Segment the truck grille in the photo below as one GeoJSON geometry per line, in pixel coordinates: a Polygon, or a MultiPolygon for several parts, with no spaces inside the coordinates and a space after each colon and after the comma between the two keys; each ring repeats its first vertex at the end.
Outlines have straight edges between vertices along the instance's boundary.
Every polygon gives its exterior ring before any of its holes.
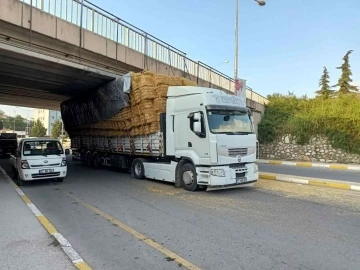
{"type": "Polygon", "coordinates": [[[228,153],[230,157],[239,156],[246,156],[248,153],[248,149],[246,148],[229,148],[228,151],[228,153]]]}
{"type": "Polygon", "coordinates": [[[31,165],[32,168],[42,167],[49,166],[58,166],[61,164],[59,163],[55,163],[53,164],[36,165],[31,165]]]}
{"type": "Polygon", "coordinates": [[[60,176],[60,172],[52,172],[52,173],[36,174],[32,174],[32,178],[40,178],[51,177],[60,176]]]}

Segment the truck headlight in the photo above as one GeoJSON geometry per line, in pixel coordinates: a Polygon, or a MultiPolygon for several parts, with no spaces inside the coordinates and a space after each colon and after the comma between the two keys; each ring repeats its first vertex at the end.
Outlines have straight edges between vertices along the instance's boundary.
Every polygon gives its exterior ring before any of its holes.
{"type": "Polygon", "coordinates": [[[258,172],[258,165],[257,164],[253,164],[253,168],[255,174],[256,173],[258,172]]]}
{"type": "Polygon", "coordinates": [[[225,171],[222,169],[211,169],[210,171],[210,175],[221,177],[225,177],[225,171]]]}
{"type": "Polygon", "coordinates": [[[66,158],[63,158],[61,164],[61,166],[66,166],[67,164],[66,158]]]}
{"type": "Polygon", "coordinates": [[[30,169],[30,167],[27,161],[25,160],[24,159],[21,163],[21,168],[24,169],[30,169]]]}

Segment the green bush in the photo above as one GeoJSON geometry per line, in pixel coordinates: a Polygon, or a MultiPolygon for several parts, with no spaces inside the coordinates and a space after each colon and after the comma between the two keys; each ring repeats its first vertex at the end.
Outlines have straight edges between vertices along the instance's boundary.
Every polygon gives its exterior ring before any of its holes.
{"type": "Polygon", "coordinates": [[[360,101],[359,97],[353,94],[343,95],[337,98],[324,99],[322,98],[314,98],[310,99],[306,97],[297,98],[295,95],[284,95],[277,94],[269,96],[269,103],[266,107],[265,113],[262,121],[259,125],[259,141],[263,143],[273,142],[277,138],[285,134],[289,134],[295,136],[297,144],[303,144],[308,143],[310,138],[317,135],[321,135],[327,137],[334,148],[342,149],[350,153],[355,153],[360,154],[360,101]]]}

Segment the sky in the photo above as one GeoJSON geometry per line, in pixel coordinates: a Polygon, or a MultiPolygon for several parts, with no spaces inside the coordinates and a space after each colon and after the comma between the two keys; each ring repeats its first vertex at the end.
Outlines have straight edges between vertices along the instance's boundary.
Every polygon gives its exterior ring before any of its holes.
{"type": "MultiPolygon", "coordinates": [[[[353,50],[350,60],[355,84],[360,85],[360,0],[267,0],[266,6],[260,8],[254,0],[239,0],[239,77],[247,80],[247,85],[263,96],[275,93],[287,94],[289,90],[297,95],[304,95],[313,96],[318,87],[318,82],[325,65],[330,73],[331,84],[335,85],[340,74],[336,67],[342,65],[342,58],[349,49],[353,50]]],[[[89,0],[93,3],[186,53],[192,60],[201,61],[232,77],[234,72],[233,60],[234,56],[235,0],[141,0],[131,1],[109,0],[89,0]],[[228,60],[228,64],[221,64],[228,60]]],[[[10,114],[14,114],[14,109],[0,106],[0,109],[10,114]]],[[[26,111],[18,109],[19,113],[26,116],[26,111]]]]}

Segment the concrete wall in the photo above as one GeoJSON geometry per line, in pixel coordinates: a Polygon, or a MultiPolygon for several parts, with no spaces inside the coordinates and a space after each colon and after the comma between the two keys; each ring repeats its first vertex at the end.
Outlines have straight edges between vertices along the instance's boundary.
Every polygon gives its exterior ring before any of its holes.
{"type": "MultiPolygon", "coordinates": [[[[200,86],[217,88],[219,87],[204,80],[199,79],[183,70],[179,70],[145,55],[139,52],[92,32],[82,29],[76,25],[44,12],[36,8],[32,8],[28,5],[16,0],[2,0],[0,12],[0,34],[9,37],[11,41],[22,42],[27,45],[47,53],[95,67],[115,71],[121,74],[130,71],[139,71],[146,69],[162,74],[169,75],[173,75],[185,77],[197,82],[200,86]]],[[[247,98],[247,106],[255,110],[254,117],[258,122],[261,117],[259,112],[264,112],[264,105],[258,103],[247,98]]]]}

